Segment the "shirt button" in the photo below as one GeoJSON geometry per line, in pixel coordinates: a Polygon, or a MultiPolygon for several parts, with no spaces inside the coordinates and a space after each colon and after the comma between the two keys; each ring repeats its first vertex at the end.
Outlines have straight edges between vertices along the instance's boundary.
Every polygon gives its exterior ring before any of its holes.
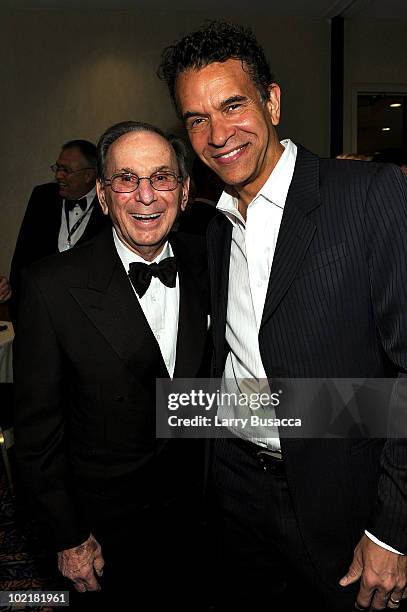
{"type": "Polygon", "coordinates": [[[158,333],[157,335],[157,339],[159,340],[160,339],[160,335],[158,333]]]}
{"type": "Polygon", "coordinates": [[[257,286],[260,287],[263,285],[262,281],[258,281],[257,286]]]}

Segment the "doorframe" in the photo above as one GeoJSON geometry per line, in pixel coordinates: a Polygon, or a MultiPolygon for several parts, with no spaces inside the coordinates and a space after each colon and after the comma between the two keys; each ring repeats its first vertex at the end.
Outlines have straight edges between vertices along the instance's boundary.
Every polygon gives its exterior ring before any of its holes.
{"type": "Polygon", "coordinates": [[[357,112],[358,108],[357,103],[358,94],[367,95],[402,95],[407,96],[407,83],[396,84],[394,83],[353,83],[351,89],[352,103],[351,126],[351,141],[352,145],[351,150],[357,152],[357,112]]]}

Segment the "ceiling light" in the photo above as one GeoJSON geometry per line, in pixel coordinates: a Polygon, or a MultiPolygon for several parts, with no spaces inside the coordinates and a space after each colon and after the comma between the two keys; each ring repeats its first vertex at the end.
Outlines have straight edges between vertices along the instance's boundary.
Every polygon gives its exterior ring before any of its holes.
{"type": "Polygon", "coordinates": [[[390,104],[390,107],[393,108],[398,108],[402,106],[402,104],[400,103],[394,103],[390,104]]]}
{"type": "Polygon", "coordinates": [[[391,128],[389,127],[384,127],[380,130],[385,131],[390,131],[391,128]]]}

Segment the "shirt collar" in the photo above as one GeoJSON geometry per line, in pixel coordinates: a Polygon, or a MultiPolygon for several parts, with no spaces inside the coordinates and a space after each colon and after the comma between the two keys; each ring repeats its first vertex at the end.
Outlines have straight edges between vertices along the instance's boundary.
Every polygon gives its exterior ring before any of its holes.
{"type": "Polygon", "coordinates": [[[173,256],[173,252],[170,244],[167,240],[164,247],[157,257],[152,261],[147,261],[140,256],[129,249],[120,239],[117,234],[115,229],[112,227],[113,233],[113,238],[116,250],[121,261],[127,273],[129,269],[130,263],[135,262],[140,262],[148,264],[160,262],[162,259],[173,256]]]}
{"type": "Polygon", "coordinates": [[[87,201],[87,209],[89,208],[93,201],[96,195],[96,185],[83,197],[86,197],[87,201]]]}
{"type": "MultiPolygon", "coordinates": [[[[289,138],[281,141],[284,150],[279,160],[265,183],[250,203],[249,207],[253,205],[261,196],[267,201],[283,209],[284,207],[294,171],[297,153],[297,147],[289,138]]],[[[224,191],[221,196],[216,208],[224,213],[235,226],[237,220],[245,223],[243,218],[238,209],[238,199],[224,191]]]]}

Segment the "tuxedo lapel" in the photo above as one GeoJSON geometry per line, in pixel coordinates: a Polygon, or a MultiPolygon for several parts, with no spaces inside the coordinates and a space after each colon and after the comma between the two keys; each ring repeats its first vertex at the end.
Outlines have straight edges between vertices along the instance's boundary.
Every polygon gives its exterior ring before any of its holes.
{"type": "Polygon", "coordinates": [[[168,376],[158,344],[150,328],[139,303],[134,293],[114,246],[111,227],[93,240],[89,270],[88,287],[71,287],[70,292],[92,322],[133,374],[142,380],[144,376],[151,375],[151,368],[154,368],[155,376],[160,377],[168,376]]]}
{"type": "Polygon", "coordinates": [[[280,303],[295,277],[308,249],[316,229],[315,225],[308,217],[309,212],[320,205],[319,182],[319,161],[317,157],[298,145],[297,158],[293,177],[287,197],[273,261],[263,313],[262,327],[272,315],[280,303]]]}

